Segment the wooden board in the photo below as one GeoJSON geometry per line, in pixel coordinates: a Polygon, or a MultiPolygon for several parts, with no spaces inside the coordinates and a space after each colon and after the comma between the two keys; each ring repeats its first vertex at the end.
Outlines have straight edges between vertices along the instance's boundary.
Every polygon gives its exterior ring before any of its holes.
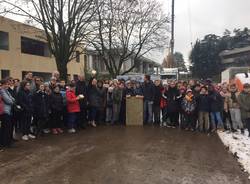
{"type": "Polygon", "coordinates": [[[142,98],[130,97],[126,99],[126,125],[129,126],[143,126],[143,100],[142,98]]]}

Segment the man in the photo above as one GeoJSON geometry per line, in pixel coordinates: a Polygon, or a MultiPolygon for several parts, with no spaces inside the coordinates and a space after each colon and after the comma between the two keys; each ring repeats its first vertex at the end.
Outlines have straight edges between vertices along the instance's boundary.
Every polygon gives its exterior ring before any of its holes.
{"type": "Polygon", "coordinates": [[[150,79],[150,77],[149,75],[145,75],[144,78],[143,90],[144,102],[144,124],[152,124],[153,122],[153,106],[154,98],[155,94],[154,85],[150,79]]]}
{"type": "Polygon", "coordinates": [[[59,71],[55,71],[51,74],[53,75],[51,76],[55,78],[57,83],[60,83],[60,75],[59,71]]]}
{"type": "Polygon", "coordinates": [[[249,132],[249,138],[250,136],[250,84],[244,84],[243,87],[243,91],[239,94],[238,98],[238,102],[240,107],[241,112],[241,116],[242,120],[249,132]]]}
{"type": "Polygon", "coordinates": [[[84,98],[79,100],[80,106],[80,112],[78,118],[79,118],[78,120],[78,124],[81,128],[85,129],[87,124],[87,86],[86,84],[84,75],[79,75],[78,77],[78,81],[76,83],[76,96],[81,95],[85,96],[84,97],[84,98]]]}
{"type": "Polygon", "coordinates": [[[243,135],[244,131],[243,126],[241,118],[241,114],[239,104],[237,99],[240,93],[240,91],[239,93],[235,84],[231,84],[229,90],[229,95],[225,98],[224,107],[225,112],[230,113],[232,122],[232,126],[231,128],[232,132],[236,132],[238,128],[240,128],[243,135]]]}

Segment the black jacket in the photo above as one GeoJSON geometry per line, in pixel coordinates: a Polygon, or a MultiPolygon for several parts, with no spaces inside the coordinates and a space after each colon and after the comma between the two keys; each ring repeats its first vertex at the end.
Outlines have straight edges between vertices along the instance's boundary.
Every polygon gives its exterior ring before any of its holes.
{"type": "Polygon", "coordinates": [[[102,107],[104,104],[104,98],[106,97],[104,91],[99,89],[98,88],[94,86],[90,86],[88,89],[88,101],[90,106],[95,107],[102,107]]]}
{"type": "Polygon", "coordinates": [[[210,112],[210,108],[211,102],[210,104],[211,100],[209,96],[204,94],[199,94],[201,95],[197,96],[197,110],[199,111],[206,112],[210,112]]]}
{"type": "Polygon", "coordinates": [[[178,89],[176,87],[172,88],[171,87],[165,92],[165,96],[167,97],[167,108],[168,112],[178,112],[179,110],[179,105],[178,101],[179,93],[178,89]]]}
{"type": "Polygon", "coordinates": [[[154,101],[155,92],[154,87],[154,85],[151,80],[150,82],[146,83],[148,82],[144,82],[142,90],[143,90],[143,92],[144,100],[153,101],[154,101]]]}
{"type": "Polygon", "coordinates": [[[51,94],[50,99],[50,105],[52,113],[61,112],[63,111],[64,104],[63,103],[63,98],[61,93],[55,93],[55,92],[51,94]]]}
{"type": "Polygon", "coordinates": [[[21,106],[23,110],[24,113],[32,113],[33,111],[32,100],[32,96],[30,92],[31,91],[26,91],[22,89],[20,89],[17,95],[17,104],[21,106]]]}
{"type": "Polygon", "coordinates": [[[159,86],[154,86],[154,105],[159,106],[160,106],[161,96],[162,98],[161,87],[159,86]]]}
{"type": "Polygon", "coordinates": [[[76,96],[80,95],[80,94],[84,95],[84,99],[79,100],[80,105],[81,109],[86,107],[87,105],[87,86],[85,82],[86,81],[77,81],[76,86],[76,96]]]}
{"type": "Polygon", "coordinates": [[[40,90],[36,92],[33,96],[32,101],[33,99],[34,116],[40,118],[48,118],[49,116],[49,112],[50,106],[49,97],[44,91],[40,91],[40,90]]]}
{"type": "Polygon", "coordinates": [[[210,93],[211,107],[211,112],[221,112],[223,109],[223,100],[221,95],[217,92],[212,92],[210,93]]]}

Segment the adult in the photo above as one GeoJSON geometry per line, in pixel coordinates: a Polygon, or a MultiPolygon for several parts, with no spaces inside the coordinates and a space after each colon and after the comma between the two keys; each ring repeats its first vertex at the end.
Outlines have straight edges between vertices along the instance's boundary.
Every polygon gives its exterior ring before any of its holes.
{"type": "Polygon", "coordinates": [[[248,130],[249,134],[249,138],[250,136],[250,84],[244,84],[243,87],[243,91],[239,94],[238,98],[238,102],[240,107],[241,113],[241,117],[243,122],[248,130]]]}
{"type": "Polygon", "coordinates": [[[3,111],[1,117],[2,121],[1,125],[0,140],[0,145],[4,147],[10,147],[12,142],[13,128],[12,109],[13,106],[15,102],[15,100],[11,95],[8,90],[9,86],[9,84],[7,80],[2,80],[1,82],[2,86],[0,92],[1,97],[3,104],[3,111]]]}
{"type": "Polygon", "coordinates": [[[84,97],[84,98],[79,100],[80,106],[80,112],[78,117],[79,119],[78,118],[78,123],[81,128],[86,128],[87,122],[87,86],[86,84],[84,75],[78,75],[78,81],[76,83],[76,93],[77,97],[79,95],[83,95],[84,97]]]}
{"type": "Polygon", "coordinates": [[[167,125],[174,128],[178,125],[179,113],[179,104],[178,102],[179,92],[176,85],[174,81],[171,81],[168,89],[165,94],[165,95],[167,98],[167,118],[168,116],[170,120],[170,124],[167,125]]]}
{"type": "Polygon", "coordinates": [[[153,105],[155,94],[154,85],[152,81],[151,80],[150,75],[145,75],[144,78],[143,88],[144,104],[144,124],[152,124],[153,122],[153,105]]]}
{"type": "Polygon", "coordinates": [[[33,109],[32,102],[32,96],[30,90],[31,90],[31,86],[29,82],[27,81],[22,81],[20,85],[20,89],[17,95],[17,102],[21,107],[23,110],[21,114],[21,119],[20,123],[21,125],[21,129],[22,135],[23,133],[22,139],[26,141],[30,139],[34,139],[35,137],[36,136],[32,135],[30,129],[31,125],[31,121],[33,109]]]}

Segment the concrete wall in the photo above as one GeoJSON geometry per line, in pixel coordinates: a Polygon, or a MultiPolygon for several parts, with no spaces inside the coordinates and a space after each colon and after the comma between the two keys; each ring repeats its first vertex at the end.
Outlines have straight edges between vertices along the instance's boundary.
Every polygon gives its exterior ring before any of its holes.
{"type": "MultiPolygon", "coordinates": [[[[9,50],[0,50],[0,70],[9,70],[12,77],[22,79],[22,71],[43,72],[47,73],[51,73],[55,70],[57,69],[54,57],[49,57],[39,56],[21,53],[21,36],[23,36],[37,40],[45,42],[44,35],[43,31],[33,27],[25,25],[15,21],[1,17],[0,18],[0,31],[7,32],[9,33],[9,50]]],[[[68,74],[70,74],[72,79],[74,74],[84,74],[84,58],[82,54],[80,57],[80,62],[72,61],[68,64],[68,74]]]]}

